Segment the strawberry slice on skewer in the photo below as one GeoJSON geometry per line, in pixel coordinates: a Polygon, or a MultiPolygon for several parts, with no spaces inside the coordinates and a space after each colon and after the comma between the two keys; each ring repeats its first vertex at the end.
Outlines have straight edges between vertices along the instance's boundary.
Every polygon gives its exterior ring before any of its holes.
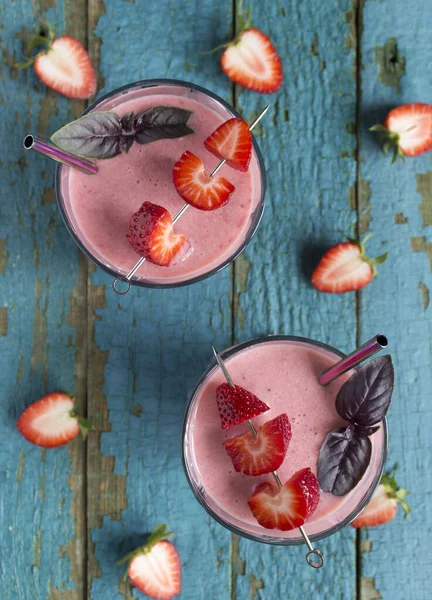
{"type": "Polygon", "coordinates": [[[127,236],[129,242],[136,252],[151,262],[160,266],[169,266],[186,259],[189,255],[192,249],[185,236],[174,232],[171,215],[165,208],[149,202],[144,202],[138,211],[132,215],[127,236]]]}
{"type": "Polygon", "coordinates": [[[87,52],[78,40],[69,36],[64,36],[54,39],[54,31],[49,23],[43,22],[43,28],[40,34],[29,43],[28,47],[30,51],[37,46],[44,46],[43,50],[33,57],[27,58],[23,63],[15,65],[19,68],[24,68],[34,64],[34,70],[42,83],[59,93],[70,98],[86,99],[95,94],[97,85],[95,73],[87,52]]]}
{"type": "Polygon", "coordinates": [[[373,259],[368,258],[365,254],[364,244],[354,241],[347,241],[336,245],[330,248],[321,259],[313,274],[311,280],[314,287],[320,291],[330,293],[337,293],[337,294],[360,289],[366,286],[373,278],[377,274],[376,265],[384,262],[387,257],[387,253],[373,259]]]}
{"type": "Polygon", "coordinates": [[[285,457],[292,436],[290,423],[287,415],[284,413],[267,422],[258,430],[256,437],[252,431],[240,435],[225,441],[223,445],[229,456],[231,457],[235,470],[249,476],[257,476],[275,471],[280,467],[285,457]]]}
{"type": "Polygon", "coordinates": [[[208,211],[214,210],[222,206],[227,203],[235,189],[229,181],[222,177],[209,177],[205,170],[203,162],[195,155],[189,151],[186,151],[175,164],[173,172],[173,180],[178,194],[182,197],[185,202],[198,209],[208,211]]]}
{"type": "Polygon", "coordinates": [[[308,467],[295,473],[280,489],[275,482],[265,482],[258,486],[256,490],[249,498],[248,504],[255,518],[262,527],[284,531],[288,531],[302,526],[317,508],[320,496],[318,482],[315,476],[308,467]]]}
{"type": "Polygon", "coordinates": [[[239,425],[269,410],[269,407],[256,396],[247,390],[237,385],[232,387],[227,383],[223,383],[216,389],[216,396],[217,404],[221,420],[222,430],[239,425]]]}
{"type": "Polygon", "coordinates": [[[159,525],[152,532],[143,546],[132,552],[118,562],[118,566],[128,561],[127,574],[132,584],[139,590],[148,596],[157,600],[170,600],[179,594],[181,590],[181,563],[179,555],[175,547],[171,542],[163,539],[173,534],[167,532],[166,525],[159,525]]]}
{"type": "Polygon", "coordinates": [[[86,419],[77,415],[74,406],[74,401],[72,397],[62,392],[56,392],[50,394],[35,402],[26,409],[19,418],[17,422],[17,427],[20,432],[27,440],[36,445],[46,448],[51,448],[60,446],[66,444],[75,438],[81,430],[84,438],[89,431],[93,429],[91,423],[86,419]]]}
{"type": "Polygon", "coordinates": [[[399,158],[414,157],[432,150],[432,104],[414,103],[412,104],[399,106],[389,112],[385,120],[384,125],[378,124],[369,129],[375,132],[382,138],[384,152],[387,152],[389,148],[393,148],[393,163],[399,158]]]}
{"type": "Polygon", "coordinates": [[[232,118],[227,121],[217,128],[204,142],[205,148],[221,160],[225,159],[228,165],[245,173],[248,169],[251,157],[252,147],[252,136],[248,124],[240,118],[232,118]]]}

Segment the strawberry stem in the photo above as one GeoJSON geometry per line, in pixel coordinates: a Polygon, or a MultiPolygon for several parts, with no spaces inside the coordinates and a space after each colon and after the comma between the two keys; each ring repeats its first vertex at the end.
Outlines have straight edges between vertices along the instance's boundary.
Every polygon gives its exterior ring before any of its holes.
{"type": "Polygon", "coordinates": [[[129,562],[138,555],[145,554],[149,553],[153,547],[156,543],[173,535],[173,532],[167,531],[167,524],[161,524],[156,526],[147,538],[145,543],[141,546],[125,555],[125,556],[116,563],[118,567],[129,562]]]}
{"type": "Polygon", "coordinates": [[[399,487],[396,481],[396,474],[399,466],[395,464],[392,471],[388,473],[384,473],[381,480],[381,484],[384,485],[387,495],[391,498],[396,500],[401,506],[404,512],[404,520],[411,511],[411,509],[408,503],[405,499],[409,492],[408,490],[399,487]]]}
{"type": "Polygon", "coordinates": [[[55,36],[55,31],[51,24],[41,18],[41,28],[37,35],[36,35],[26,44],[26,55],[23,62],[18,63],[14,63],[14,67],[20,69],[27,68],[33,64],[39,54],[49,51],[55,36]],[[44,49],[32,56],[30,54],[34,48],[41,46],[44,49]]]}

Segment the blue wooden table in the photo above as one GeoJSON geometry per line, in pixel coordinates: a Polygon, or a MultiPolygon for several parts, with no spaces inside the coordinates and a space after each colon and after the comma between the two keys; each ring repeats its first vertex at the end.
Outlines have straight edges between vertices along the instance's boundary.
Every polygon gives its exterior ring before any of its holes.
{"type": "Polygon", "coordinates": [[[40,15],[87,46],[98,72],[99,94],[131,81],[154,77],[171,77],[193,81],[218,93],[251,120],[267,99],[232,85],[221,72],[216,57],[199,54],[231,38],[236,28],[234,0],[3,0],[0,5],[2,64],[0,83],[1,200],[0,205],[0,357],[2,365],[0,467],[0,599],[5,600],[101,600],[142,597],[122,581],[123,568],[114,566],[117,559],[141,541],[143,533],[162,521],[174,530],[184,569],[182,598],[189,600],[295,600],[305,598],[328,600],[430,600],[431,477],[431,406],[432,166],[430,154],[392,167],[367,130],[382,119],[389,107],[415,101],[432,102],[432,7],[430,1],[342,0],[255,0],[252,20],[271,36],[283,60],[285,79],[282,89],[271,98],[270,115],[257,135],[268,169],[267,209],[257,236],[235,264],[203,283],[175,290],[134,290],[123,299],[112,294],[110,278],[87,261],[69,238],[56,207],[53,186],[54,165],[37,155],[23,156],[22,137],[30,132],[45,138],[85,109],[83,102],[67,100],[41,86],[32,70],[17,72],[11,65],[22,53],[22,43],[40,15]],[[212,342],[221,348],[235,341],[273,332],[309,336],[348,351],[378,331],[390,338],[397,380],[390,420],[389,466],[398,461],[400,484],[411,490],[412,514],[404,523],[400,515],[385,527],[357,532],[349,527],[319,544],[326,556],[325,568],[313,572],[304,561],[304,548],[269,547],[240,539],[210,520],[192,496],[183,474],[180,453],[181,422],[188,392],[210,359],[212,342]],[[96,427],[86,444],[77,439],[67,447],[44,452],[26,442],[15,429],[15,420],[30,402],[54,389],[69,389],[96,427]],[[310,286],[310,274],[323,250],[353,231],[375,233],[368,246],[372,255],[390,252],[377,280],[363,291],[339,296],[320,294],[310,286]]]}

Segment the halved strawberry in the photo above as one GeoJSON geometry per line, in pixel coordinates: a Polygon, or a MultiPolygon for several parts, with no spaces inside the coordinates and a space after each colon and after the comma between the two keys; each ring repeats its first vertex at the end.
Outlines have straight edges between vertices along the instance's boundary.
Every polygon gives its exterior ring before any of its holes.
{"type": "Polygon", "coordinates": [[[222,429],[226,429],[238,425],[263,413],[269,410],[269,407],[256,396],[247,390],[237,385],[232,387],[227,383],[223,383],[216,389],[216,398],[220,416],[222,429]]]}
{"type": "Polygon", "coordinates": [[[92,425],[88,420],[75,414],[74,402],[72,397],[62,392],[54,392],[37,401],[28,407],[19,418],[17,422],[17,427],[20,432],[27,440],[36,445],[48,448],[60,446],[66,444],[77,436],[81,429],[84,438],[88,431],[92,430],[92,425]]]}
{"type": "Polygon", "coordinates": [[[240,118],[232,118],[227,121],[217,128],[204,142],[206,148],[221,160],[225,159],[228,165],[238,170],[245,172],[248,170],[252,149],[252,136],[248,124],[240,118]]]}
{"type": "Polygon", "coordinates": [[[383,141],[383,149],[386,153],[391,146],[393,149],[393,163],[400,157],[405,158],[405,156],[417,156],[429,151],[432,149],[432,105],[421,103],[414,103],[412,104],[399,106],[389,112],[385,120],[384,126],[380,124],[371,127],[370,130],[378,133],[383,141]]]}
{"type": "Polygon", "coordinates": [[[126,236],[134,250],[143,256],[148,260],[160,266],[169,266],[187,258],[192,250],[191,246],[183,234],[174,233],[172,219],[170,213],[164,208],[149,202],[144,202],[138,211],[131,216],[129,227],[129,232],[126,236]]]}
{"type": "Polygon", "coordinates": [[[257,28],[250,28],[241,32],[232,43],[226,48],[221,57],[222,68],[226,75],[237,84],[254,91],[264,93],[272,93],[279,89],[283,78],[281,61],[269,37],[257,28]]]}
{"type": "Polygon", "coordinates": [[[41,81],[46,85],[59,93],[71,98],[87,99],[95,93],[97,84],[93,67],[87,52],[78,40],[69,36],[63,36],[54,40],[54,31],[49,23],[44,22],[43,30],[28,44],[27,50],[30,51],[37,46],[43,46],[44,50],[40,52],[35,56],[27,58],[23,63],[16,65],[20,68],[24,68],[33,64],[36,73],[41,81]]]}
{"type": "Polygon", "coordinates": [[[305,523],[315,510],[318,505],[320,495],[318,481],[309,468],[305,468],[295,473],[280,489],[275,482],[266,482],[259,485],[248,501],[249,506],[254,516],[260,525],[268,529],[278,529],[282,531],[288,531],[299,527],[305,523]]]}
{"type": "Polygon", "coordinates": [[[179,554],[172,543],[163,539],[171,535],[166,529],[166,525],[159,525],[153,531],[143,546],[126,556],[119,564],[129,561],[127,574],[132,584],[143,593],[152,598],[159,600],[170,600],[179,594],[181,590],[181,564],[179,554]]]}
{"type": "Polygon", "coordinates": [[[347,241],[336,245],[330,248],[321,259],[313,274],[311,280],[314,287],[320,291],[331,293],[341,293],[360,289],[367,285],[377,273],[375,265],[382,263],[386,260],[388,252],[382,255],[373,259],[368,258],[365,254],[364,244],[353,241],[347,241]]]}
{"type": "Polygon", "coordinates": [[[246,475],[257,476],[275,471],[280,467],[285,457],[292,436],[290,423],[287,415],[284,413],[265,423],[257,432],[256,437],[252,431],[240,435],[228,440],[223,443],[225,449],[232,460],[235,470],[246,475]]]}
{"type": "Polygon", "coordinates": [[[229,181],[221,177],[210,177],[206,174],[203,162],[195,155],[189,151],[186,151],[175,164],[173,172],[173,180],[177,191],[184,201],[198,209],[207,211],[216,209],[227,203],[235,188],[229,181]]]}
{"type": "Polygon", "coordinates": [[[396,471],[396,467],[392,474],[384,473],[382,477],[381,482],[368,505],[363,510],[357,518],[352,521],[351,525],[356,528],[376,526],[386,523],[395,517],[400,502],[406,517],[410,511],[410,507],[404,498],[410,493],[405,489],[401,488],[397,485],[395,477],[396,471]]]}

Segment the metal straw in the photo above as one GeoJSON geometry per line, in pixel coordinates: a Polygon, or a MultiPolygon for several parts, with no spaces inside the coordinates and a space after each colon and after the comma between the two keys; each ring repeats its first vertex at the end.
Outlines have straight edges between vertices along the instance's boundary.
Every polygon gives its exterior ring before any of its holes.
{"type": "MultiPolygon", "coordinates": [[[[306,560],[309,565],[314,568],[321,568],[324,563],[324,559],[320,550],[314,548],[311,541],[302,526],[300,526],[299,530],[308,548],[308,552],[306,555],[306,560]]],[[[217,362],[222,371],[224,376],[231,388],[235,387],[232,379],[227,369],[225,364],[217,350],[212,345],[213,352],[217,362]]],[[[272,474],[280,490],[283,487],[279,477],[275,470],[272,474]]],[[[257,431],[252,421],[248,419],[248,424],[252,432],[256,437],[257,431]]]]}
{"type": "Polygon", "coordinates": [[[320,385],[326,385],[330,383],[338,377],[381,350],[387,347],[388,343],[386,336],[378,334],[353,352],[321,373],[319,380],[320,385]]]}
{"type": "MultiPolygon", "coordinates": [[[[146,257],[142,256],[137,262],[127,275],[123,278],[117,278],[113,280],[112,285],[113,291],[119,295],[125,295],[130,291],[131,287],[130,280],[146,260],[146,257]],[[122,291],[116,288],[119,281],[126,283],[127,287],[122,291]]],[[[270,107],[269,103],[256,118],[249,127],[250,132],[254,128],[267,112],[270,107]]],[[[189,207],[189,204],[185,204],[174,217],[172,223],[175,224],[189,207]]],[[[209,178],[212,178],[226,162],[226,159],[222,159],[209,174],[209,178]]]]}
{"type": "Polygon", "coordinates": [[[23,141],[23,145],[26,150],[34,150],[58,162],[79,170],[87,174],[92,175],[98,173],[98,169],[97,165],[90,161],[64,151],[58,147],[50,143],[44,141],[32,135],[27,135],[23,141]]]}

